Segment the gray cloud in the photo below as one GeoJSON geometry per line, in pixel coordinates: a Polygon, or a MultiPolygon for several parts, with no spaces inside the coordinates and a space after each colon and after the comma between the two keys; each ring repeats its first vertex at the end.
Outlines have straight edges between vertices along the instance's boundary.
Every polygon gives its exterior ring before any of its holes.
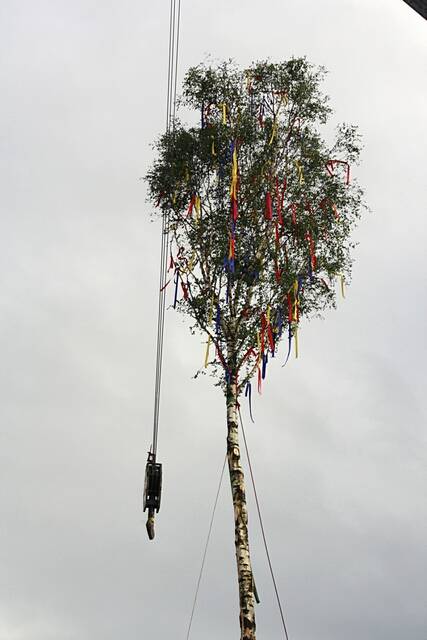
{"type": "MultiPolygon", "coordinates": [[[[141,500],[145,455],[151,436],[159,234],[159,225],[150,221],[141,177],[152,159],[149,144],[164,126],[168,3],[155,8],[147,3],[7,2],[0,9],[2,111],[1,168],[0,334],[1,348],[0,507],[0,640],[75,640],[185,636],[203,546],[224,453],[225,432],[223,399],[208,377],[191,379],[203,360],[202,340],[189,334],[183,319],[168,312],[159,450],[165,469],[163,502],[154,545],[147,542],[141,500]]],[[[353,283],[336,311],[301,328],[299,360],[271,365],[262,397],[254,399],[255,426],[243,408],[273,561],[285,603],[291,637],[306,640],[425,638],[426,509],[425,360],[426,271],[425,174],[425,22],[403,2],[309,2],[218,2],[213,4],[182,2],[181,73],[209,52],[217,58],[234,57],[243,65],[255,58],[303,55],[329,69],[326,87],[336,111],[335,120],[359,123],[365,142],[363,164],[352,172],[366,188],[371,211],[360,224],[353,283]]],[[[230,493],[224,482],[191,637],[203,640],[238,638],[237,600],[230,493]]],[[[250,504],[251,540],[256,578],[262,601],[257,613],[260,638],[279,637],[280,627],[252,497],[250,504]]]]}

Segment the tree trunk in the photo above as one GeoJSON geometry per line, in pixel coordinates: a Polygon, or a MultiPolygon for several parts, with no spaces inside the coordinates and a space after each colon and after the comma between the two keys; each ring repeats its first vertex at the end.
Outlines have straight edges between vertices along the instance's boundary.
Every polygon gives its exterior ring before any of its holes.
{"type": "Polygon", "coordinates": [[[254,603],[254,584],[250,557],[248,535],[248,518],[245,491],[244,475],[241,464],[238,434],[237,405],[237,386],[235,382],[230,382],[227,387],[227,425],[228,429],[227,444],[227,453],[233,501],[235,522],[235,543],[239,588],[240,616],[241,640],[255,640],[256,634],[254,603]]]}

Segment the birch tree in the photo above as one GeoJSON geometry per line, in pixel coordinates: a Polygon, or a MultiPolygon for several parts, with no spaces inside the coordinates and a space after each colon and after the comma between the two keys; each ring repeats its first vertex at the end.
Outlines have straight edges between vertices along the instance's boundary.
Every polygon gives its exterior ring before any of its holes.
{"type": "Polygon", "coordinates": [[[169,265],[168,284],[174,308],[192,318],[191,330],[201,332],[206,338],[205,364],[224,393],[226,405],[227,453],[235,520],[235,543],[239,591],[241,640],[255,640],[254,585],[248,539],[248,516],[240,452],[237,408],[239,395],[251,393],[253,381],[260,393],[270,358],[275,357],[286,361],[292,349],[298,357],[298,330],[301,319],[316,316],[335,305],[337,286],[342,287],[350,280],[352,243],[350,235],[363,208],[362,193],[350,173],[360,153],[360,140],[355,126],[340,125],[329,145],[319,133],[332,112],[320,87],[325,71],[299,58],[277,64],[262,60],[241,71],[232,61],[215,64],[204,63],[189,69],[184,79],[180,107],[197,113],[197,124],[187,125],[178,120],[154,144],[156,157],[147,175],[149,198],[159,216],[163,216],[165,232],[168,236],[169,265]]]}

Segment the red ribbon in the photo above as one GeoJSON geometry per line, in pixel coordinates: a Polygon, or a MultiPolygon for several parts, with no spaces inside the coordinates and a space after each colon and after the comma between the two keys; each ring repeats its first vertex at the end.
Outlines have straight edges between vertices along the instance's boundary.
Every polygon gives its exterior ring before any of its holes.
{"type": "Polygon", "coordinates": [[[272,219],[272,201],[270,192],[267,192],[266,196],[265,213],[265,217],[268,221],[272,219]]]}
{"type": "Polygon", "coordinates": [[[297,205],[294,203],[293,203],[289,205],[290,210],[291,209],[292,222],[295,226],[297,223],[296,215],[297,211],[297,205]]]}
{"type": "Polygon", "coordinates": [[[316,268],[317,261],[315,253],[315,246],[314,241],[311,236],[310,233],[307,233],[306,237],[309,243],[310,254],[311,262],[312,269],[315,270],[316,268]]]}
{"type": "Polygon", "coordinates": [[[277,258],[275,258],[275,274],[276,282],[280,284],[281,274],[282,273],[281,269],[279,269],[277,261],[277,258]]]}
{"type": "Polygon", "coordinates": [[[326,212],[328,207],[332,209],[335,218],[339,220],[339,213],[335,205],[327,198],[323,198],[319,204],[319,206],[323,211],[326,215],[326,212]]]}
{"type": "Polygon", "coordinates": [[[238,212],[237,201],[235,197],[233,195],[232,200],[232,213],[233,221],[236,222],[238,217],[238,212]]]}
{"type": "Polygon", "coordinates": [[[275,237],[276,247],[278,247],[280,243],[279,230],[278,223],[279,222],[275,221],[275,237]]]}
{"type": "Polygon", "coordinates": [[[235,240],[233,236],[230,236],[229,251],[229,259],[234,259],[235,257],[235,240]]]}
{"type": "Polygon", "coordinates": [[[240,366],[241,367],[247,359],[251,356],[256,356],[256,354],[253,347],[250,347],[247,351],[242,360],[240,366]]]}
{"type": "Polygon", "coordinates": [[[197,196],[193,195],[190,201],[189,208],[188,206],[187,212],[187,216],[191,215],[193,210],[194,204],[195,206],[196,197],[197,196]]]}
{"type": "Polygon", "coordinates": [[[344,165],[346,168],[346,185],[349,185],[350,179],[350,168],[349,164],[345,161],[341,160],[333,160],[331,159],[327,161],[325,165],[328,172],[331,177],[334,175],[334,171],[335,165],[340,164],[344,165]]]}

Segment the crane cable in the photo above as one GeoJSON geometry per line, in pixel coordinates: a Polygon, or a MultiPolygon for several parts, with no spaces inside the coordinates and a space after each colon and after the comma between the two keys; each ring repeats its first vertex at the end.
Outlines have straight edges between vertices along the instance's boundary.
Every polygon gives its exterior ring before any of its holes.
{"type": "MultiPolygon", "coordinates": [[[[169,212],[163,212],[162,217],[159,290],[157,334],[156,365],[153,428],[152,452],[155,458],[157,451],[161,384],[163,357],[165,308],[165,287],[167,271],[167,251],[169,240],[169,212]]],[[[166,133],[173,131],[176,112],[177,77],[179,46],[181,0],[170,0],[168,63],[167,97],[166,112],[166,133]]]]}
{"type": "MultiPolygon", "coordinates": [[[[165,208],[162,212],[159,288],[157,330],[156,359],[156,365],[154,399],[153,436],[146,467],[144,494],[144,511],[148,506],[148,517],[146,525],[148,536],[151,541],[154,537],[154,513],[160,509],[161,483],[161,464],[156,462],[158,439],[160,402],[163,356],[166,290],[167,263],[169,240],[169,210],[165,208]]],[[[166,129],[165,136],[175,129],[176,103],[180,25],[181,0],[170,0],[168,60],[167,94],[166,109],[166,129]]]]}

